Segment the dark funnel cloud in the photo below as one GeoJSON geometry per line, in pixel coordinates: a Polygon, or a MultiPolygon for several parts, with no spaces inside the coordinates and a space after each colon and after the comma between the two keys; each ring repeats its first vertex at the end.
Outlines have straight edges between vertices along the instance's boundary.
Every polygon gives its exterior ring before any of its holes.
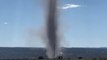
{"type": "Polygon", "coordinates": [[[57,24],[57,10],[56,5],[57,7],[57,1],[55,0],[48,0],[48,12],[47,25],[47,34],[48,42],[47,43],[48,47],[47,45],[48,50],[47,48],[47,54],[49,58],[55,58],[57,55],[58,50],[58,46],[57,33],[57,27],[58,29],[57,24]]]}

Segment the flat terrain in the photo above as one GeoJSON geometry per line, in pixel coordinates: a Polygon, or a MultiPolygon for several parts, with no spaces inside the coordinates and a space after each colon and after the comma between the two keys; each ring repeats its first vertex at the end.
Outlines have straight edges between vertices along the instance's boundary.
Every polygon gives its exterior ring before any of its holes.
{"type": "MultiPolygon", "coordinates": [[[[46,50],[43,48],[28,48],[22,47],[24,48],[20,47],[22,48],[18,47],[17,48],[13,47],[15,48],[5,47],[0,47],[0,59],[28,59],[43,58],[47,58],[46,54],[46,50]]],[[[76,60],[74,59],[79,60],[77,59],[81,60],[79,59],[83,60],[85,59],[85,60],[89,59],[87,60],[93,59],[97,59],[98,58],[102,59],[106,59],[107,55],[107,48],[63,48],[62,50],[63,54],[61,55],[65,58],[63,59],[71,59],[76,60]]]]}

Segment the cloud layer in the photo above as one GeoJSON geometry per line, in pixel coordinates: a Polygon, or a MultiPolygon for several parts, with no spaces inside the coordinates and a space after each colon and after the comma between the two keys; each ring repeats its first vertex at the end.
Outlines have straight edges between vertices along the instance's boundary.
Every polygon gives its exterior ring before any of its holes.
{"type": "Polygon", "coordinates": [[[82,7],[80,5],[72,4],[66,4],[60,8],[63,9],[75,8],[82,7]]]}

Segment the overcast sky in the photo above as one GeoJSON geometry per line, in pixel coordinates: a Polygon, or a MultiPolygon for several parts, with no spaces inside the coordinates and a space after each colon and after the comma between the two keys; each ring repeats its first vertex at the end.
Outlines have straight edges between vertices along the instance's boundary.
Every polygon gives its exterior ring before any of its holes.
{"type": "MultiPolygon", "coordinates": [[[[71,47],[107,47],[107,10],[107,0],[59,0],[58,10],[59,12],[59,18],[58,20],[60,21],[59,25],[60,29],[58,30],[62,31],[60,33],[61,37],[60,39],[62,46],[71,47]]],[[[44,0],[0,0],[0,47],[43,47],[44,45],[42,40],[46,38],[43,38],[43,33],[45,28],[44,23],[46,15],[45,6],[44,7],[45,3],[44,0]]]]}

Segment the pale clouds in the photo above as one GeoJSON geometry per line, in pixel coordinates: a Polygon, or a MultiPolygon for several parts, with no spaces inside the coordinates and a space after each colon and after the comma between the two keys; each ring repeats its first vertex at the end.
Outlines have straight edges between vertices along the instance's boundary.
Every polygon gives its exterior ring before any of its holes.
{"type": "Polygon", "coordinates": [[[5,25],[9,24],[7,23],[9,22],[4,22],[5,25]]]}
{"type": "Polygon", "coordinates": [[[82,6],[75,4],[66,4],[64,5],[59,9],[71,9],[69,8],[73,9],[71,8],[77,8],[82,6]]]}

